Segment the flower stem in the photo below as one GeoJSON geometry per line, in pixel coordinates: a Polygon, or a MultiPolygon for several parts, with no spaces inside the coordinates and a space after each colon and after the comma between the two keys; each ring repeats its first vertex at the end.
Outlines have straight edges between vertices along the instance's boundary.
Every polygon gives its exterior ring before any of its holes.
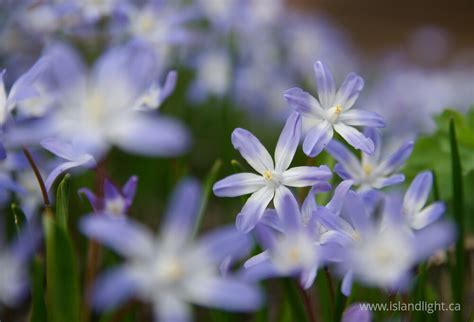
{"type": "Polygon", "coordinates": [[[305,309],[310,322],[317,322],[316,314],[315,313],[310,296],[306,290],[305,290],[297,283],[298,284],[298,288],[303,297],[305,309]]]}
{"type": "Polygon", "coordinates": [[[52,215],[51,206],[48,193],[45,184],[38,167],[36,164],[32,155],[25,145],[22,148],[24,154],[34,173],[39,185],[41,191],[45,209],[47,214],[52,215]]]}

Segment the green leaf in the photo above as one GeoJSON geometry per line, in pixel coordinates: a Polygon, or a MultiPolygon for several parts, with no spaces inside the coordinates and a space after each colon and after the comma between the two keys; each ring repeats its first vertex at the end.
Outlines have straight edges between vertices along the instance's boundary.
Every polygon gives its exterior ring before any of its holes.
{"type": "Polygon", "coordinates": [[[196,224],[193,230],[193,236],[195,236],[198,230],[208,203],[214,182],[215,182],[220,169],[222,165],[222,161],[219,159],[214,162],[214,163],[203,185],[203,190],[202,197],[199,210],[196,224]]]}
{"type": "Polygon", "coordinates": [[[23,226],[26,221],[26,217],[23,211],[14,203],[11,206],[12,211],[13,215],[14,223],[17,233],[18,234],[19,234],[23,226]]]}
{"type": "Polygon", "coordinates": [[[287,301],[291,308],[293,321],[304,322],[309,322],[304,303],[304,301],[299,293],[298,287],[295,281],[286,277],[283,281],[282,281],[287,301]]]}
{"type": "Polygon", "coordinates": [[[32,307],[30,319],[31,322],[47,322],[47,318],[45,301],[44,282],[44,270],[42,261],[37,256],[33,262],[33,271],[32,307]]]}
{"type": "Polygon", "coordinates": [[[62,224],[57,223],[52,216],[43,216],[43,222],[45,234],[46,256],[46,272],[47,296],[48,322],[78,322],[80,319],[80,310],[79,305],[80,301],[79,282],[75,255],[70,237],[62,224]]]}
{"type": "Polygon", "coordinates": [[[66,174],[63,179],[58,186],[56,200],[56,216],[58,224],[63,227],[63,229],[67,231],[68,218],[69,196],[69,190],[70,174],[66,174]]]}
{"type": "MultiPolygon", "coordinates": [[[[463,181],[461,163],[456,134],[456,128],[454,120],[450,120],[450,141],[452,162],[451,166],[452,176],[453,202],[453,214],[458,226],[458,237],[455,249],[455,261],[451,270],[452,278],[453,298],[455,303],[460,303],[462,308],[464,289],[464,217],[463,181]]],[[[462,322],[463,318],[462,310],[454,312],[455,321],[462,322]]]]}
{"type": "Polygon", "coordinates": [[[340,291],[342,283],[342,281],[341,281],[338,286],[337,291],[336,289],[335,309],[334,317],[333,321],[336,322],[342,321],[341,320],[347,301],[347,297],[340,291]]]}

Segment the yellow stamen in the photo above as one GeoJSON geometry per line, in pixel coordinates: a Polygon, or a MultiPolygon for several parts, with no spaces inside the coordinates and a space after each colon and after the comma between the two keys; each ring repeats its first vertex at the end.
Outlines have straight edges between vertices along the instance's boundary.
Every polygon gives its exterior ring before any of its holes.
{"type": "Polygon", "coordinates": [[[273,175],[271,171],[269,170],[267,170],[263,172],[263,177],[266,179],[264,180],[271,181],[273,179],[273,175]]]}
{"type": "Polygon", "coordinates": [[[342,113],[343,109],[341,104],[339,104],[334,107],[334,112],[336,115],[340,115],[342,113]]]}
{"type": "Polygon", "coordinates": [[[372,165],[368,164],[364,164],[363,166],[363,170],[366,176],[367,174],[367,176],[370,175],[372,173],[373,169],[372,165]]]}

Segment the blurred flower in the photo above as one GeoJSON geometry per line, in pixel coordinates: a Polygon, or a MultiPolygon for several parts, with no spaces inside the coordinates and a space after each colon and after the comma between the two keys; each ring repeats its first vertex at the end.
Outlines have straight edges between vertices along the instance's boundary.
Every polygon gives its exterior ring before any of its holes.
{"type": "Polygon", "coordinates": [[[46,139],[41,142],[41,146],[58,157],[67,160],[60,164],[51,171],[46,180],[45,184],[48,191],[51,189],[58,176],[70,169],[80,167],[90,168],[96,166],[96,161],[93,155],[87,152],[81,144],[77,142],[68,143],[55,139],[46,139]]]}
{"type": "Polygon", "coordinates": [[[455,239],[455,231],[453,225],[445,222],[431,225],[426,228],[413,233],[404,228],[405,224],[400,216],[394,216],[388,211],[383,211],[383,220],[377,221],[374,214],[368,214],[361,198],[355,192],[349,191],[345,197],[344,206],[345,210],[340,216],[336,216],[330,211],[323,207],[317,208],[317,214],[323,224],[329,229],[327,233],[332,235],[331,240],[341,245],[340,260],[336,267],[344,276],[341,288],[342,293],[347,296],[350,294],[354,278],[370,286],[387,288],[393,291],[404,290],[409,286],[412,268],[418,263],[425,260],[438,250],[448,247],[455,239]]]}
{"type": "Polygon", "coordinates": [[[327,166],[314,167],[304,166],[288,169],[294,156],[300,140],[301,130],[301,118],[298,113],[293,113],[288,119],[280,135],[275,152],[275,166],[271,156],[258,139],[246,130],[239,128],[235,129],[232,135],[232,143],[242,156],[259,174],[249,173],[241,173],[232,175],[217,182],[213,188],[215,195],[225,197],[233,197],[253,193],[237,217],[236,225],[238,229],[244,232],[248,232],[253,229],[262,216],[267,206],[272,200],[277,210],[281,207],[282,195],[291,194],[287,187],[304,187],[313,185],[320,181],[328,180],[332,175],[327,166]]]}
{"type": "MultiPolygon", "coordinates": [[[[246,271],[244,276],[248,279],[257,279],[281,276],[292,276],[298,278],[303,288],[310,288],[313,284],[319,267],[332,257],[333,250],[330,245],[321,244],[318,238],[319,234],[316,224],[316,218],[310,213],[311,218],[306,222],[303,213],[305,209],[300,210],[296,201],[289,191],[285,191],[282,197],[281,206],[277,211],[267,210],[262,221],[256,228],[256,235],[265,250],[246,261],[245,266],[246,271]]],[[[314,195],[310,194],[305,202],[304,208],[311,204],[310,198],[314,199],[314,195]]]]}
{"type": "Polygon", "coordinates": [[[159,108],[162,104],[173,92],[176,86],[177,79],[177,75],[176,71],[170,71],[167,75],[165,81],[163,85],[156,83],[152,84],[148,91],[143,94],[137,101],[135,107],[139,110],[154,110],[159,108]]]}
{"type": "Polygon", "coordinates": [[[250,249],[250,239],[233,228],[226,228],[210,233],[195,241],[191,237],[199,209],[201,193],[198,183],[192,180],[186,180],[179,184],[166,214],[160,236],[155,238],[151,232],[143,226],[128,219],[114,220],[106,216],[90,216],[83,218],[80,225],[83,232],[90,237],[109,246],[127,259],[124,265],[113,269],[97,281],[93,298],[93,304],[97,309],[104,310],[117,306],[133,295],[153,304],[155,317],[160,321],[191,321],[190,303],[227,310],[250,311],[257,309],[261,304],[260,293],[256,287],[241,281],[229,274],[223,277],[219,275],[219,264],[230,255],[240,255],[250,249]]]}
{"type": "Polygon", "coordinates": [[[334,130],[338,133],[351,145],[355,148],[370,154],[374,152],[374,144],[372,140],[366,137],[352,126],[383,127],[385,122],[377,113],[351,109],[364,85],[363,79],[355,73],[350,73],[345,80],[337,92],[332,74],[326,65],[319,61],[317,61],[314,66],[318,91],[319,101],[308,93],[299,88],[293,88],[286,91],[284,96],[290,106],[303,116],[310,123],[310,127],[303,144],[303,151],[309,156],[313,157],[320,153],[333,137],[334,130]]]}
{"type": "Polygon", "coordinates": [[[99,196],[93,193],[90,189],[84,188],[80,189],[79,192],[85,195],[89,201],[95,213],[104,214],[113,217],[123,217],[127,214],[135,196],[138,178],[135,176],[131,176],[121,189],[119,189],[107,179],[105,179],[103,185],[103,196],[99,196]]]}
{"type": "Polygon", "coordinates": [[[33,223],[26,223],[13,243],[7,247],[2,244],[3,238],[2,233],[4,232],[0,231],[0,302],[8,306],[13,306],[18,305],[21,300],[27,295],[28,287],[28,269],[27,264],[39,242],[41,236],[40,231],[33,223]]]}
{"type": "Polygon", "coordinates": [[[372,320],[372,315],[371,311],[367,308],[363,309],[364,305],[369,305],[366,303],[355,303],[353,304],[352,304],[344,310],[343,316],[342,318],[342,322],[371,322],[372,320]]]}
{"type": "Polygon", "coordinates": [[[431,224],[442,216],[445,211],[445,206],[443,202],[437,201],[426,207],[425,206],[432,188],[433,180],[433,176],[430,171],[426,171],[417,175],[412,182],[405,195],[403,201],[403,207],[401,211],[402,215],[411,229],[418,230],[424,228],[431,224]]]}
{"type": "Polygon", "coordinates": [[[57,133],[55,137],[64,141],[75,141],[80,143],[84,151],[99,159],[105,154],[113,143],[129,152],[152,156],[169,156],[182,153],[187,148],[189,139],[185,128],[177,121],[163,116],[159,117],[137,110],[138,107],[156,107],[160,100],[160,93],[168,95],[173,83],[173,73],[162,91],[156,87],[157,65],[154,53],[145,44],[133,42],[124,46],[111,49],[99,58],[93,69],[88,73],[77,55],[68,47],[57,44],[49,48],[46,55],[51,59],[51,73],[57,87],[59,107],[51,115],[57,133]]]}
{"type": "Polygon", "coordinates": [[[371,155],[362,152],[362,156],[361,161],[348,149],[340,142],[333,140],[328,144],[326,149],[338,162],[333,170],[344,180],[349,179],[353,180],[355,185],[360,185],[359,191],[365,191],[373,188],[378,189],[403,182],[405,178],[404,174],[396,173],[410,155],[413,149],[414,141],[408,141],[403,144],[395,151],[383,157],[384,151],[382,151],[382,140],[380,132],[373,128],[368,128],[363,134],[374,142],[374,151],[371,155]]]}

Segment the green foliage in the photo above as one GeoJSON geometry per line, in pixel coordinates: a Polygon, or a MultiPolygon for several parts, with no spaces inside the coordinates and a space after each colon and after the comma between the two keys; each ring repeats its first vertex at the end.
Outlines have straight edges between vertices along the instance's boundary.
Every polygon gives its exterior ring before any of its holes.
{"type": "MultiPolygon", "coordinates": [[[[463,184],[462,169],[456,134],[456,127],[453,119],[452,119],[449,127],[452,164],[451,168],[452,172],[453,205],[453,214],[458,226],[458,237],[455,250],[455,261],[452,270],[452,282],[453,298],[456,303],[460,303],[462,307],[464,292],[464,220],[464,211],[463,184]]],[[[454,311],[455,321],[462,322],[463,318],[462,308],[460,311],[454,311]]]]}
{"type": "Polygon", "coordinates": [[[68,195],[67,190],[69,177],[65,176],[58,189],[58,199],[56,200],[58,213],[55,219],[50,213],[43,216],[43,223],[45,235],[46,259],[47,306],[48,316],[48,321],[53,322],[78,322],[80,319],[80,297],[79,280],[76,256],[73,247],[72,241],[67,229],[68,203],[68,195]]]}
{"type": "Polygon", "coordinates": [[[36,257],[33,263],[33,274],[32,282],[33,280],[32,293],[32,307],[30,319],[31,322],[47,322],[47,317],[45,301],[44,284],[44,269],[42,261],[39,257],[36,257]]]}
{"type": "Polygon", "coordinates": [[[22,210],[15,204],[12,204],[11,207],[13,215],[13,220],[14,224],[17,234],[19,234],[22,228],[26,221],[26,217],[22,210]]]}
{"type": "MultiPolygon", "coordinates": [[[[453,203],[452,177],[451,164],[452,160],[449,125],[451,120],[456,129],[457,145],[460,160],[463,166],[461,174],[465,182],[469,183],[466,187],[466,194],[474,194],[474,108],[471,108],[469,112],[465,115],[453,110],[446,110],[435,118],[437,129],[433,134],[421,137],[416,141],[415,147],[412,155],[408,161],[405,170],[407,177],[412,178],[419,172],[425,170],[430,169],[435,172],[441,198],[451,204],[453,203]]],[[[470,198],[466,202],[467,213],[474,211],[474,199],[470,198]]],[[[474,220],[465,223],[469,230],[474,230],[474,220]]]]}

